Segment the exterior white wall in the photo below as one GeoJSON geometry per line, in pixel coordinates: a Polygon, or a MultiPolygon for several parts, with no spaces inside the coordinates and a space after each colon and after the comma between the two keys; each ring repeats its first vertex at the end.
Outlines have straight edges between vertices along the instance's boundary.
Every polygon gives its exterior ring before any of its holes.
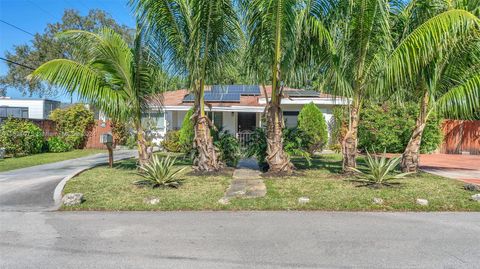
{"type": "Polygon", "coordinates": [[[229,132],[230,134],[235,135],[237,131],[237,112],[223,112],[223,124],[224,130],[229,132]]]}
{"type": "Polygon", "coordinates": [[[47,119],[53,109],[60,107],[60,101],[56,101],[39,99],[30,99],[32,100],[26,99],[16,99],[0,98],[0,106],[15,107],[28,107],[28,115],[30,119],[47,119]]]}

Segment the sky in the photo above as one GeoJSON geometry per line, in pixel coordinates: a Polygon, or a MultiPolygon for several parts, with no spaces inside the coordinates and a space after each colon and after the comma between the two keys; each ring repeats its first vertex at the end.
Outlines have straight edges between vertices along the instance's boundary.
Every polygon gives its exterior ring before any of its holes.
{"type": "MultiPolygon", "coordinates": [[[[127,6],[127,0],[0,0],[0,19],[21,29],[33,34],[43,32],[47,24],[60,21],[65,9],[77,9],[82,15],[86,15],[90,9],[102,9],[108,13],[120,24],[124,24],[130,27],[134,28],[135,24],[130,7],[127,6]]],[[[14,45],[27,44],[31,42],[32,36],[20,30],[1,22],[0,23],[0,56],[4,57],[5,51],[12,50],[14,45]]],[[[21,93],[15,90],[9,90],[6,95],[13,98],[28,98],[28,96],[22,96],[21,93]]],[[[8,69],[6,63],[0,60],[0,75],[5,75],[8,69]]],[[[70,102],[70,96],[64,96],[55,98],[64,102],[70,102]]],[[[32,98],[38,97],[34,95],[32,98]]]]}

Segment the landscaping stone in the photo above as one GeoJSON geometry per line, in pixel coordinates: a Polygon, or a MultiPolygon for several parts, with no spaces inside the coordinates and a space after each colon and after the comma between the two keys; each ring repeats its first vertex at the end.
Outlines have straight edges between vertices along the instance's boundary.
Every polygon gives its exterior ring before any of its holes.
{"type": "Polygon", "coordinates": [[[160,201],[160,199],[155,197],[150,197],[152,198],[145,198],[144,201],[145,204],[153,205],[157,205],[160,201]]]}
{"type": "Polygon", "coordinates": [[[381,198],[375,197],[373,199],[373,203],[375,204],[382,205],[384,202],[385,201],[381,198]]]}
{"type": "Polygon", "coordinates": [[[423,206],[428,206],[429,202],[427,199],[416,199],[416,204],[423,206]]]}
{"type": "Polygon", "coordinates": [[[223,205],[227,205],[230,204],[230,200],[228,198],[224,197],[223,197],[219,199],[218,202],[219,203],[223,205]]]}
{"type": "Polygon", "coordinates": [[[479,202],[480,202],[480,194],[475,194],[471,196],[472,200],[479,202]]]}
{"type": "Polygon", "coordinates": [[[307,197],[302,197],[298,198],[298,203],[301,204],[306,204],[310,202],[310,199],[307,197]]]}
{"type": "Polygon", "coordinates": [[[480,186],[475,184],[465,184],[464,187],[465,190],[472,191],[480,191],[480,186]]]}
{"type": "Polygon", "coordinates": [[[72,206],[80,204],[84,201],[83,197],[85,196],[81,193],[67,193],[62,199],[62,203],[66,206],[72,206]]]}

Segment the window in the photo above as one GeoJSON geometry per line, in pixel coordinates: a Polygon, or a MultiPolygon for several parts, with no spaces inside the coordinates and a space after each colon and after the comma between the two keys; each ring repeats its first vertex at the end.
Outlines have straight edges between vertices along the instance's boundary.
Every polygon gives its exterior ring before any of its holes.
{"type": "Polygon", "coordinates": [[[6,118],[10,117],[17,118],[28,118],[29,116],[29,111],[28,107],[0,107],[0,118],[6,118]]]}
{"type": "Polygon", "coordinates": [[[223,112],[206,112],[207,116],[212,122],[218,130],[222,129],[223,125],[223,112]]]}
{"type": "Polygon", "coordinates": [[[155,111],[153,112],[145,113],[143,117],[143,121],[148,124],[148,126],[159,131],[165,131],[165,113],[162,111],[155,111]]]}
{"type": "Polygon", "coordinates": [[[298,123],[298,119],[299,111],[284,111],[283,113],[285,126],[288,128],[292,128],[296,127],[298,123]]]}

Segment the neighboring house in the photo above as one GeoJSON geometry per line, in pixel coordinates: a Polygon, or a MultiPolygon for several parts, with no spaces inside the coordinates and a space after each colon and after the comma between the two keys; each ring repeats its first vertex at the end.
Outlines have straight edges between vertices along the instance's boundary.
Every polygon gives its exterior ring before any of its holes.
{"type": "Polygon", "coordinates": [[[47,99],[15,99],[7,97],[0,97],[0,119],[9,117],[18,118],[31,119],[42,120],[47,119],[52,111],[60,107],[60,101],[51,100],[47,99]]]}
{"type": "MultiPolygon", "coordinates": [[[[209,118],[217,128],[225,130],[239,138],[241,143],[249,140],[249,136],[254,129],[262,126],[262,114],[264,113],[266,102],[265,91],[269,98],[271,94],[271,86],[267,86],[263,90],[261,86],[253,85],[214,85],[207,88],[205,92],[205,109],[209,118]]],[[[297,126],[297,120],[299,112],[305,104],[312,102],[316,104],[321,110],[327,122],[331,119],[333,106],[338,105],[344,105],[348,104],[348,100],[344,98],[340,98],[330,95],[312,91],[288,88],[284,88],[281,105],[283,112],[286,127],[293,127],[297,126]]],[[[164,93],[162,105],[151,105],[151,111],[149,116],[156,121],[158,131],[161,138],[169,130],[175,130],[180,129],[186,113],[193,105],[193,95],[187,90],[183,89],[181,90],[171,91],[164,93]]]]}

